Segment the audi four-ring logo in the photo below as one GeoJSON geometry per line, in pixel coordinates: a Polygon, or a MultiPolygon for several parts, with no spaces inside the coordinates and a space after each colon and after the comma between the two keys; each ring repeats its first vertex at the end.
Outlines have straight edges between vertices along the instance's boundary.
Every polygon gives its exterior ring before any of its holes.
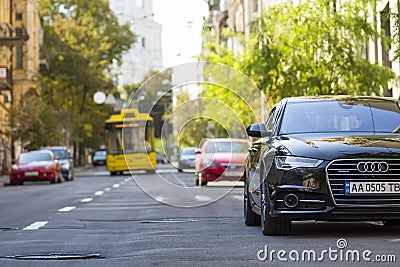
{"type": "Polygon", "coordinates": [[[389,166],[386,162],[382,161],[368,161],[364,162],[360,162],[357,164],[357,168],[359,172],[366,173],[384,173],[388,171],[389,170],[389,166]]]}

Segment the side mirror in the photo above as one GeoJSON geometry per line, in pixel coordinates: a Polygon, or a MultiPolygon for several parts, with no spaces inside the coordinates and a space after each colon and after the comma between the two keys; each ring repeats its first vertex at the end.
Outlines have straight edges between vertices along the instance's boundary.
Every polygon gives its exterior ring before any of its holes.
{"type": "Polygon", "coordinates": [[[200,149],[196,149],[195,152],[196,155],[200,155],[201,154],[201,150],[200,149]]]}
{"type": "Polygon", "coordinates": [[[266,130],[265,125],[262,123],[258,123],[256,124],[252,124],[246,128],[247,135],[251,137],[256,137],[260,138],[265,137],[270,137],[272,133],[272,131],[270,131],[266,130]]]}

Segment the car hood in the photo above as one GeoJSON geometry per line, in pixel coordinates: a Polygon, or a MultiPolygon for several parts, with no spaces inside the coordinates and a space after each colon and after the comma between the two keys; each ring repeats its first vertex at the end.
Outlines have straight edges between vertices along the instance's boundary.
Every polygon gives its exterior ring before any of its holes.
{"type": "Polygon", "coordinates": [[[281,145],[282,145],[288,149],[292,155],[322,159],[327,160],[332,160],[336,158],[372,157],[400,157],[400,135],[373,135],[345,135],[341,136],[317,135],[312,134],[310,135],[300,135],[282,136],[279,141],[281,145]]]}
{"type": "Polygon", "coordinates": [[[54,163],[51,161],[38,161],[34,162],[22,163],[18,164],[18,168],[21,170],[31,170],[36,169],[43,168],[47,166],[51,165],[54,163]]]}
{"type": "Polygon", "coordinates": [[[246,159],[247,153],[205,153],[202,155],[206,158],[215,162],[224,163],[231,163],[244,164],[244,163],[246,159]]]}

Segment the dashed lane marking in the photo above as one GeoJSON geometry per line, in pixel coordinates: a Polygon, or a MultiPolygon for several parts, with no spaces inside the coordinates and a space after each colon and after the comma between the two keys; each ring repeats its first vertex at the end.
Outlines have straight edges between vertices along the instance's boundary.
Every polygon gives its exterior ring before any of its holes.
{"type": "Polygon", "coordinates": [[[47,221],[37,221],[39,222],[35,222],[28,226],[22,229],[23,230],[35,230],[40,228],[44,226],[49,222],[47,221]]]}
{"type": "Polygon", "coordinates": [[[71,211],[77,207],[72,206],[68,206],[63,208],[62,208],[57,211],[62,212],[67,212],[71,211]]]}
{"type": "Polygon", "coordinates": [[[89,202],[93,200],[93,198],[85,198],[83,199],[79,202],[85,203],[89,202]]]}
{"type": "Polygon", "coordinates": [[[103,195],[104,191],[98,191],[94,193],[94,195],[99,196],[99,195],[103,195]]]}

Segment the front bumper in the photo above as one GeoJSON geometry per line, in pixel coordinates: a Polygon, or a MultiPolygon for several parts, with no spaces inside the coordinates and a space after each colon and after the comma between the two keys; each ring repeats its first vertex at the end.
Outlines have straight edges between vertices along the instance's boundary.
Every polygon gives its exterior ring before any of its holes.
{"type": "MultiPolygon", "coordinates": [[[[384,197],[372,194],[368,196],[346,195],[344,185],[345,181],[351,181],[355,179],[363,179],[365,177],[344,176],[342,180],[342,184],[338,184],[340,180],[332,176],[328,171],[329,163],[323,163],[319,168],[300,168],[284,171],[273,168],[267,178],[270,190],[271,209],[270,214],[271,217],[289,220],[373,220],[400,219],[400,194],[396,195],[388,195],[384,197]],[[297,204],[293,206],[288,201],[288,195],[294,195],[297,200],[297,204]],[[335,191],[332,190],[332,186],[335,186],[335,191]]],[[[376,179],[385,179],[385,177],[373,177],[376,179]]],[[[371,176],[364,179],[371,180],[371,176]]]]}

